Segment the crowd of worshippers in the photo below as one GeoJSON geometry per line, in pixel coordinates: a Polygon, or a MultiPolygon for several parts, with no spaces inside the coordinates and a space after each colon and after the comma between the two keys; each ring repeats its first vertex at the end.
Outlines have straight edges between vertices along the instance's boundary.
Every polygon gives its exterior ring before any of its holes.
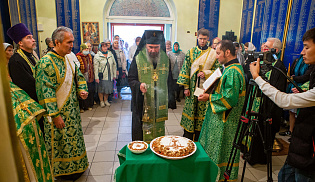
{"type": "MultiPolygon", "coordinates": [[[[47,181],[53,181],[55,177],[71,180],[78,179],[88,167],[88,162],[82,129],[80,112],[91,110],[96,101],[101,107],[109,106],[112,99],[121,99],[121,89],[129,85],[132,93],[132,140],[139,140],[149,142],[157,137],[165,135],[165,123],[168,119],[168,109],[176,109],[176,101],[181,102],[180,96],[181,92],[185,100],[180,124],[183,128],[184,136],[194,141],[198,141],[212,160],[220,169],[220,175],[219,180],[223,180],[226,166],[228,162],[239,120],[244,103],[248,81],[252,78],[251,71],[253,64],[248,61],[248,52],[255,51],[255,47],[250,41],[244,44],[221,39],[217,37],[210,42],[209,31],[203,28],[197,31],[197,45],[188,50],[186,54],[181,50],[178,42],[165,41],[163,31],[151,30],[146,30],[142,37],[135,38],[135,44],[129,48],[117,34],[112,42],[108,39],[100,43],[96,51],[91,43],[87,42],[80,45],[80,51],[75,54],[71,51],[75,40],[71,29],[66,27],[59,27],[52,32],[52,37],[45,40],[47,46],[40,60],[34,51],[36,44],[31,33],[23,23],[12,26],[6,33],[17,45],[15,49],[11,44],[3,43],[7,59],[13,110],[16,127],[24,163],[34,169],[24,168],[26,180],[37,179],[42,182],[44,177],[47,181]],[[203,84],[218,68],[222,74],[211,93],[205,92],[197,96],[194,95],[196,89],[201,88],[203,84]]],[[[304,47],[299,58],[295,60],[290,68],[290,77],[304,90],[311,89],[310,76],[314,68],[304,61],[307,54],[304,47]]],[[[268,117],[272,119],[270,139],[273,143],[276,134],[279,130],[283,116],[283,109],[270,100],[266,100],[268,117]]],[[[292,93],[300,92],[291,84],[287,84],[286,78],[278,72],[270,70],[264,75],[270,85],[283,92],[292,93]]],[[[286,68],[280,58],[282,46],[281,40],[274,38],[268,38],[266,42],[261,45],[261,51],[265,52],[275,48],[277,59],[271,64],[286,73],[286,68]]],[[[251,144],[253,148],[249,164],[266,164],[266,157],[261,139],[254,140],[251,144]]],[[[290,130],[280,134],[289,135],[293,132],[297,110],[289,110],[290,130]]],[[[237,156],[230,175],[230,180],[237,180],[239,159],[237,156]]],[[[311,29],[304,41],[315,40],[315,30],[311,29]]],[[[258,112],[261,98],[255,98],[252,110],[258,112]]],[[[284,175],[289,165],[296,167],[293,163],[286,164],[281,171],[284,175]]],[[[315,176],[313,172],[304,171],[311,180],[315,176]]],[[[313,161],[308,161],[310,168],[315,165],[313,161]]],[[[296,176],[302,173],[295,172],[296,176]]]]}

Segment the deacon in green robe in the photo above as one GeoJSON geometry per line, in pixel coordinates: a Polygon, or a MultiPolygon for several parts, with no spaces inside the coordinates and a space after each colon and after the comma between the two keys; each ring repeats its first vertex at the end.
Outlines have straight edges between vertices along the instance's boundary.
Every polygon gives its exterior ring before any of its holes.
{"type": "Polygon", "coordinates": [[[148,142],[157,137],[165,135],[165,122],[168,118],[168,94],[169,90],[173,90],[170,87],[172,79],[172,74],[170,74],[169,64],[169,60],[165,52],[165,43],[164,36],[162,31],[156,31],[146,30],[140,42],[129,70],[128,80],[132,93],[132,140],[142,140],[148,142]]]}
{"type": "MultiPolygon", "coordinates": [[[[224,66],[224,70],[216,88],[212,94],[203,94],[198,97],[198,100],[203,101],[209,101],[209,103],[199,139],[200,143],[210,158],[217,164],[220,169],[220,176],[219,181],[223,181],[224,177],[223,175],[227,166],[228,160],[233,146],[233,142],[244,101],[245,93],[245,81],[243,69],[235,55],[235,48],[230,40],[224,40],[218,44],[216,51],[218,60],[224,66]]],[[[227,181],[236,181],[238,177],[239,149],[232,168],[230,179],[227,181]]]]}
{"type": "Polygon", "coordinates": [[[78,98],[86,99],[88,94],[86,82],[83,75],[73,61],[77,58],[71,51],[73,44],[73,37],[72,30],[66,27],[59,27],[52,33],[52,38],[55,45],[54,49],[41,58],[35,69],[36,89],[39,101],[39,102],[47,111],[47,121],[45,121],[45,134],[47,147],[55,176],[61,176],[65,179],[75,180],[88,168],[88,162],[84,140],[83,136],[78,98]],[[64,40],[58,40],[61,36],[64,40]]]}
{"type": "Polygon", "coordinates": [[[205,29],[199,29],[198,32],[198,46],[190,49],[187,53],[177,81],[177,83],[184,86],[185,90],[185,103],[183,111],[180,125],[184,128],[184,137],[197,141],[199,137],[200,132],[204,119],[207,106],[207,102],[198,102],[197,98],[194,94],[196,88],[199,84],[199,88],[202,88],[202,83],[220,66],[215,57],[216,57],[215,50],[207,46],[207,41],[209,38],[209,31],[205,29]],[[198,78],[200,81],[198,85],[198,78]]]}
{"type": "Polygon", "coordinates": [[[48,154],[46,150],[44,139],[38,123],[38,119],[42,117],[42,116],[45,111],[39,104],[32,99],[30,97],[27,93],[17,86],[14,83],[10,82],[11,99],[18,140],[20,147],[21,160],[24,176],[25,181],[48,182],[53,182],[53,175],[50,164],[48,154]]]}

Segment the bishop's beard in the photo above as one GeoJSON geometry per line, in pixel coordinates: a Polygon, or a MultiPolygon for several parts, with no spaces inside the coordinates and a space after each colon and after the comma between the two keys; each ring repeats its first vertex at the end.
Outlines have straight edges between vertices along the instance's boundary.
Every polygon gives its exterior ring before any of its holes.
{"type": "Polygon", "coordinates": [[[159,62],[160,58],[160,51],[155,55],[151,55],[146,48],[146,53],[148,61],[152,63],[153,64],[157,64],[159,62]]]}

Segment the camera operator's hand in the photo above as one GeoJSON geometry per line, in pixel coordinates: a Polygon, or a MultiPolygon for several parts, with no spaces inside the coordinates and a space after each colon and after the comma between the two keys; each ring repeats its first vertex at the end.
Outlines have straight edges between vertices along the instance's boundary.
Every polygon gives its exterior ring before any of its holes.
{"type": "Polygon", "coordinates": [[[253,79],[255,79],[259,76],[260,68],[260,60],[258,57],[256,62],[252,62],[250,65],[250,71],[252,75],[253,79]]]}

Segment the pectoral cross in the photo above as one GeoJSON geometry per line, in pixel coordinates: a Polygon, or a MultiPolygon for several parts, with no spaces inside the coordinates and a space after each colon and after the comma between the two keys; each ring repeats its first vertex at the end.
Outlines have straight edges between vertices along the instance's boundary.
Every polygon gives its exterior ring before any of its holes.
{"type": "Polygon", "coordinates": [[[162,67],[160,69],[162,72],[162,74],[165,74],[165,71],[167,71],[167,67],[166,69],[165,64],[162,64],[162,67]]]}
{"type": "Polygon", "coordinates": [[[154,71],[152,78],[155,82],[158,80],[158,73],[157,75],[156,71],[154,71]]]}

